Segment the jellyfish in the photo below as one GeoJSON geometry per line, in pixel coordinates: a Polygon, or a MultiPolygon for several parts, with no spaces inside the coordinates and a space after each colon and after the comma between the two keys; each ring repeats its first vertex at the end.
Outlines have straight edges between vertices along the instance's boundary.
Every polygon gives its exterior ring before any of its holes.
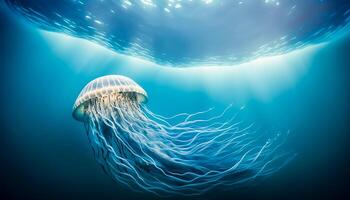
{"type": "Polygon", "coordinates": [[[285,140],[274,138],[261,143],[250,130],[250,126],[240,127],[240,123],[236,121],[235,115],[228,118],[224,116],[232,106],[227,107],[224,111],[211,117],[199,118],[205,113],[210,113],[212,109],[191,114],[183,113],[170,117],[165,117],[154,113],[145,106],[148,99],[146,91],[130,78],[118,75],[108,75],[96,79],[87,84],[80,93],[73,107],[73,117],[77,120],[83,122],[87,131],[87,135],[97,162],[101,165],[103,170],[117,182],[124,184],[137,191],[144,191],[154,193],[158,195],[199,195],[219,186],[235,186],[250,182],[259,177],[263,177],[277,171],[294,157],[288,153],[282,153],[278,151],[285,140]],[[174,119],[178,119],[175,124],[174,119]]]}

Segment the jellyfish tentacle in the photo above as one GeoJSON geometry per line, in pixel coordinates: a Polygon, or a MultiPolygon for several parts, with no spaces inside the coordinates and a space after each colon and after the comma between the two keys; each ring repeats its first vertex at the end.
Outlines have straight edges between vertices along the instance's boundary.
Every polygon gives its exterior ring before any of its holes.
{"type": "Polygon", "coordinates": [[[215,187],[241,185],[252,181],[256,179],[273,173],[283,167],[295,156],[288,152],[284,153],[280,151],[286,140],[285,134],[277,133],[275,137],[268,139],[261,134],[254,123],[248,124],[238,119],[243,109],[234,112],[232,104],[218,112],[213,108],[193,113],[181,113],[168,117],[154,113],[141,103],[148,99],[145,91],[129,78],[118,76],[108,76],[94,80],[83,89],[74,106],[73,116],[78,120],[83,121],[86,129],[88,138],[97,161],[106,173],[110,175],[114,180],[127,186],[136,191],[145,191],[164,196],[176,194],[189,195],[201,194],[215,187]]]}

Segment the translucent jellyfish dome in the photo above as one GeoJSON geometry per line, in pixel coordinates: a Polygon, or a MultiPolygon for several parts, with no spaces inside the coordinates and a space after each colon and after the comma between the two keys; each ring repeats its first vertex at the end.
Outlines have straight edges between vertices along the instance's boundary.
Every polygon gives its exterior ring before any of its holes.
{"type": "Polygon", "coordinates": [[[137,191],[149,192],[159,195],[199,195],[219,186],[231,187],[253,181],[258,178],[274,173],[291,160],[294,155],[279,151],[285,139],[277,136],[262,142],[256,136],[250,125],[242,126],[236,119],[236,115],[231,112],[231,105],[221,113],[212,115],[213,109],[192,114],[180,113],[171,117],[165,117],[150,111],[143,102],[147,101],[147,94],[139,85],[127,77],[113,75],[95,79],[86,85],[78,97],[73,107],[73,115],[76,120],[84,122],[89,140],[96,159],[106,173],[119,183],[124,184],[137,191]]]}
{"type": "Polygon", "coordinates": [[[79,95],[73,107],[73,117],[79,121],[83,121],[86,113],[87,104],[96,99],[101,98],[105,98],[107,101],[107,98],[117,98],[121,95],[128,96],[131,100],[135,100],[139,103],[147,102],[147,95],[144,89],[142,88],[136,83],[131,79],[127,77],[119,75],[109,75],[100,77],[88,83],[83,89],[79,95]]]}
{"type": "Polygon", "coordinates": [[[348,31],[350,15],[350,0],[328,0],[102,0],[55,0],[6,0],[7,4],[17,12],[43,29],[66,34],[96,42],[119,53],[133,56],[168,66],[190,67],[208,65],[231,65],[247,61],[262,56],[281,54],[310,45],[331,40],[337,33],[348,31]]]}

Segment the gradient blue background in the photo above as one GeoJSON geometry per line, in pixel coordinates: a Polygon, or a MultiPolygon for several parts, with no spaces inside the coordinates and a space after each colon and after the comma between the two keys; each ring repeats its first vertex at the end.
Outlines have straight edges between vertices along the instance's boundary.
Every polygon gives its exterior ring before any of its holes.
{"type": "Polygon", "coordinates": [[[218,69],[168,69],[128,59],[79,40],[69,39],[68,45],[61,43],[67,40],[41,31],[12,15],[1,4],[0,21],[0,52],[0,92],[1,96],[0,111],[1,124],[0,133],[0,195],[10,199],[154,199],[154,196],[134,193],[112,181],[100,168],[94,160],[83,126],[71,117],[71,108],[81,88],[89,81],[99,76],[112,73],[126,75],[133,78],[149,92],[149,107],[154,111],[164,115],[203,110],[213,106],[223,108],[233,102],[236,109],[245,106],[243,119],[257,124],[261,129],[271,132],[278,130],[286,131],[290,130],[292,134],[289,138],[285,148],[297,152],[298,156],[294,161],[277,173],[255,185],[227,191],[214,191],[200,198],[209,199],[338,199],[342,196],[350,198],[347,190],[349,186],[350,114],[350,36],[338,37],[332,42],[313,49],[300,52],[287,58],[280,57],[271,61],[262,61],[237,67],[218,69]],[[259,69],[254,68],[254,64],[259,65],[259,69]]]}

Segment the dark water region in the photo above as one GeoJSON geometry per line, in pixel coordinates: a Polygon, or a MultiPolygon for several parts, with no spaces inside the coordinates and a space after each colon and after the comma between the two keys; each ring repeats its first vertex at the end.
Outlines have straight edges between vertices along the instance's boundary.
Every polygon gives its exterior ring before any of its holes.
{"type": "MultiPolygon", "coordinates": [[[[348,191],[349,185],[349,142],[350,84],[349,80],[350,46],[350,38],[346,36],[335,40],[317,49],[309,55],[293,58],[297,60],[304,59],[309,61],[304,63],[305,70],[296,77],[288,87],[281,88],[268,98],[258,98],[251,93],[247,94],[245,98],[240,100],[237,95],[245,92],[230,83],[228,77],[236,77],[237,70],[224,69],[224,76],[204,77],[201,71],[173,70],[143,66],[134,67],[118,60],[109,64],[103,62],[108,55],[88,64],[70,59],[78,57],[73,54],[67,57],[57,52],[54,45],[50,42],[34,27],[18,20],[1,7],[1,67],[0,80],[1,108],[0,155],[1,159],[0,188],[2,199],[156,199],[157,197],[147,194],[134,193],[113,181],[101,169],[94,160],[83,126],[75,121],[71,116],[72,106],[79,92],[86,83],[99,76],[110,74],[120,74],[132,77],[148,92],[150,100],[148,104],[155,112],[165,115],[175,114],[179,112],[194,112],[214,106],[219,109],[238,101],[237,109],[244,105],[245,109],[243,118],[249,122],[254,122],[269,133],[278,130],[285,131],[290,130],[291,134],[285,147],[299,154],[291,163],[278,172],[260,181],[256,184],[224,191],[213,191],[203,196],[192,198],[199,199],[345,199],[350,198],[348,191]],[[212,93],[203,82],[207,80],[218,83],[212,86],[216,91],[220,87],[222,92],[212,93]]],[[[270,77],[267,71],[260,76],[270,77]]],[[[77,55],[86,55],[82,49],[77,55]]],[[[243,88],[247,82],[239,82],[243,88]]],[[[292,64],[292,68],[300,67],[292,64]]],[[[216,74],[221,72],[207,73],[216,74]]]]}

